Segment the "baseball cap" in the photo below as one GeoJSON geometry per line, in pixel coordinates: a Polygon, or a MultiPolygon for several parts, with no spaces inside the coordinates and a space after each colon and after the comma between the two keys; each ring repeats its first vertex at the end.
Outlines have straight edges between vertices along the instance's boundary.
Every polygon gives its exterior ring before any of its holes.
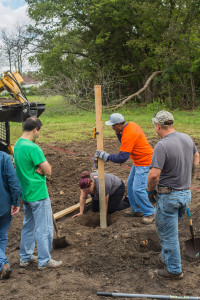
{"type": "Polygon", "coordinates": [[[113,125],[121,123],[123,123],[125,120],[123,116],[124,115],[122,115],[118,113],[115,113],[110,116],[110,120],[104,123],[107,125],[113,125]]]}
{"type": "Polygon", "coordinates": [[[174,119],[173,115],[169,112],[164,110],[159,111],[156,115],[155,113],[154,116],[152,120],[153,123],[155,123],[163,125],[170,125],[174,123],[174,119]]]}

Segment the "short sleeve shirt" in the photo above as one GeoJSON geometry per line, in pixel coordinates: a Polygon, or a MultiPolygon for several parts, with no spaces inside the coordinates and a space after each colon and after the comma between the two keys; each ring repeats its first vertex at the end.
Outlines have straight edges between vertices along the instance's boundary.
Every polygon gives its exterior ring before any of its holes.
{"type": "Polygon", "coordinates": [[[167,135],[160,141],[156,145],[154,149],[153,156],[150,168],[157,168],[161,170],[158,186],[168,187],[180,190],[189,188],[191,184],[191,180],[193,159],[194,154],[198,151],[192,139],[186,134],[178,132],[174,132],[168,135],[167,135]]]}
{"type": "Polygon", "coordinates": [[[23,192],[22,196],[22,200],[29,202],[45,199],[48,197],[48,191],[46,183],[46,176],[38,174],[39,173],[35,172],[39,164],[47,160],[46,159],[41,148],[29,140],[20,138],[16,143],[14,149],[14,156],[15,164],[17,175],[21,184],[23,192]]]}
{"type": "MultiPolygon", "coordinates": [[[[113,195],[120,186],[122,184],[122,180],[118,177],[112,174],[105,174],[105,195],[106,197],[109,193],[109,196],[113,195]]],[[[96,171],[95,173],[91,173],[91,178],[94,179],[95,183],[95,190],[94,195],[92,195],[93,200],[99,201],[99,183],[98,174],[96,171]]]]}
{"type": "Polygon", "coordinates": [[[140,126],[135,123],[130,122],[130,123],[126,124],[128,125],[123,129],[122,134],[120,151],[130,153],[130,157],[133,161],[135,166],[149,166],[151,162],[152,158],[153,150],[149,143],[148,142],[146,137],[143,131],[140,126]]]}

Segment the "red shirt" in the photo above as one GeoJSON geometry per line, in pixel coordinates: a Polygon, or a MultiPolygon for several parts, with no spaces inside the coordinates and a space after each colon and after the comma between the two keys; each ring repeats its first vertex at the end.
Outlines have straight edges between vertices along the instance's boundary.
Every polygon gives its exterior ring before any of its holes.
{"type": "Polygon", "coordinates": [[[146,137],[143,131],[140,126],[135,123],[131,122],[123,129],[122,134],[120,151],[130,153],[130,157],[133,161],[135,166],[150,166],[151,161],[152,159],[153,149],[148,142],[146,137]]]}

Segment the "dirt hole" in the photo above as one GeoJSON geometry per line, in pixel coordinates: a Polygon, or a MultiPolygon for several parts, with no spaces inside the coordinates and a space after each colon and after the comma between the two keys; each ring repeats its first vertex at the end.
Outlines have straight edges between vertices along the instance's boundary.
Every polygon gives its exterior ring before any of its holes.
{"type": "MultiPolygon", "coordinates": [[[[85,226],[95,228],[99,226],[100,226],[100,214],[98,213],[89,213],[91,214],[86,214],[78,217],[76,220],[79,224],[85,226]]],[[[116,222],[115,218],[110,215],[108,215],[107,218],[107,226],[111,226],[112,224],[116,222]]]]}

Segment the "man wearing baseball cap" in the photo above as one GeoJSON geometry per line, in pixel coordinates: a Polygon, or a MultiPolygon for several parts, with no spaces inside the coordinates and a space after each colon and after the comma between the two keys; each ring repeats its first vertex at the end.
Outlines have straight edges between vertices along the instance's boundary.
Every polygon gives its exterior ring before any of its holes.
{"type": "Polygon", "coordinates": [[[174,124],[174,116],[169,112],[163,110],[154,115],[152,120],[154,124],[156,133],[162,138],[156,145],[154,149],[153,156],[148,177],[147,186],[147,193],[151,201],[157,192],[156,207],[156,213],[155,220],[158,234],[162,248],[161,254],[159,258],[162,263],[166,265],[167,270],[161,269],[156,272],[159,277],[170,279],[182,279],[183,275],[181,265],[180,247],[178,237],[178,221],[183,216],[186,211],[186,209],[191,200],[190,186],[191,182],[193,165],[195,168],[199,163],[199,155],[196,147],[192,139],[186,134],[175,131],[174,124]]]}
{"type": "Polygon", "coordinates": [[[118,113],[115,113],[110,116],[110,120],[104,123],[107,125],[111,126],[115,132],[121,144],[120,151],[118,154],[109,154],[103,151],[98,150],[96,153],[96,156],[103,159],[105,162],[110,161],[117,163],[123,163],[128,160],[129,156],[133,160],[133,164],[127,183],[128,196],[131,207],[131,212],[130,216],[137,217],[143,217],[142,223],[147,224],[151,224],[154,220],[154,209],[153,205],[149,202],[148,197],[145,190],[146,189],[148,173],[149,173],[149,167],[151,162],[153,150],[149,144],[144,133],[139,125],[131,122],[127,123],[125,121],[124,116],[118,113]]]}

